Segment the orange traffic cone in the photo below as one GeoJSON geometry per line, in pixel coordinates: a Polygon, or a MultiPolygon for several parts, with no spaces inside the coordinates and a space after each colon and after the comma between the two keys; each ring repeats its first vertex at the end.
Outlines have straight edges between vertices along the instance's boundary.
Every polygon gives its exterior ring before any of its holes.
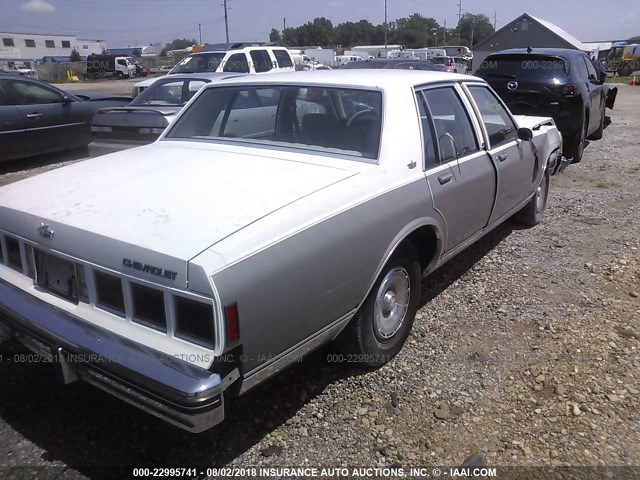
{"type": "Polygon", "coordinates": [[[638,86],[636,79],[636,77],[634,74],[633,79],[629,84],[631,86],[638,86]]]}

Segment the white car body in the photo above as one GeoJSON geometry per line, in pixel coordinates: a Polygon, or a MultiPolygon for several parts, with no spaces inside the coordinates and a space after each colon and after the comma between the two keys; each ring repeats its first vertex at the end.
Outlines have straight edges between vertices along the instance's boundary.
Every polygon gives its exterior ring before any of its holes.
{"type": "Polygon", "coordinates": [[[171,423],[197,433],[224,419],[224,402],[231,384],[242,394],[306,354],[337,337],[358,315],[398,252],[414,243],[422,256],[411,281],[420,284],[420,271],[428,274],[521,209],[538,202],[550,171],[556,168],[562,140],[551,118],[514,118],[482,79],[469,76],[412,70],[346,70],[232,78],[202,88],[154,144],[84,161],[0,188],[0,332],[7,329],[34,351],[55,353],[65,381],[83,379],[171,423]],[[450,157],[444,139],[455,136],[476,146],[450,157]],[[484,117],[472,96],[473,88],[489,96],[496,108],[484,117]],[[139,320],[138,301],[154,310],[164,329],[139,320]],[[116,359],[113,364],[77,361],[85,352],[116,359]],[[209,328],[210,343],[201,343],[190,333],[196,324],[209,328]],[[232,107],[242,92],[254,92],[261,102],[232,107]],[[334,126],[344,145],[326,129],[333,114],[343,120],[334,126]],[[458,135],[458,118],[466,120],[468,139],[458,135]],[[281,91],[274,104],[267,101],[266,93],[281,91]],[[430,125],[454,130],[427,134],[430,125]],[[457,109],[440,99],[448,95],[456,99],[457,109]],[[420,110],[431,93],[430,114],[420,110]],[[300,102],[291,106],[292,92],[300,102]]]}

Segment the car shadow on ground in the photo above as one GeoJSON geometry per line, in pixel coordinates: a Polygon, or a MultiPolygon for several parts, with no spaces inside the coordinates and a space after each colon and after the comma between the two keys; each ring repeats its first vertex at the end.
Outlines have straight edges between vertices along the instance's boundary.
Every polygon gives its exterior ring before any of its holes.
{"type": "MultiPolygon", "coordinates": [[[[5,440],[19,442],[23,437],[43,450],[42,459],[48,462],[62,463],[89,477],[109,477],[107,466],[183,466],[204,465],[213,467],[226,465],[259,442],[268,434],[295,416],[304,405],[331,385],[344,382],[357,384],[359,376],[368,374],[369,370],[354,364],[335,365],[327,360],[328,347],[317,351],[267,382],[244,395],[228,402],[225,422],[208,431],[195,435],[171,426],[83,382],[62,386],[55,382],[49,365],[20,361],[20,355],[29,354],[22,346],[6,342],[0,349],[3,360],[0,364],[3,387],[0,393],[0,416],[15,432],[4,429],[5,440]]],[[[427,304],[463,275],[518,227],[511,222],[506,222],[423,281],[421,307],[427,304]]],[[[314,420],[316,424],[307,428],[310,432],[321,427],[322,420],[314,420]]],[[[26,452],[30,464],[40,463],[26,452]]],[[[298,429],[308,427],[302,422],[292,427],[298,429]]],[[[339,411],[342,407],[337,399],[333,406],[339,411]]],[[[20,448],[4,446],[5,451],[20,448]]],[[[114,474],[113,478],[121,478],[122,473],[114,474]]],[[[329,431],[319,430],[328,437],[329,431]]]]}

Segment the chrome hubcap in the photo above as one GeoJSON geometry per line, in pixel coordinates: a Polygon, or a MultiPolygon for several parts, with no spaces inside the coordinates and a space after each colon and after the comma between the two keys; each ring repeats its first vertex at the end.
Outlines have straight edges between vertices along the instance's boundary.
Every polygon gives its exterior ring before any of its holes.
{"type": "Polygon", "coordinates": [[[374,322],[375,332],[378,337],[383,340],[387,340],[394,336],[403,324],[408,310],[411,290],[410,279],[407,272],[404,268],[398,267],[388,272],[381,283],[378,289],[374,306],[374,322]]]}

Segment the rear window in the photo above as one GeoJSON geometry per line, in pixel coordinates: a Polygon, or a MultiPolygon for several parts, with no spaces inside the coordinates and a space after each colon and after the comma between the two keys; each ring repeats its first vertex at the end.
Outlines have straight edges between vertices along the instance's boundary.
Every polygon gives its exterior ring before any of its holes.
{"type": "Polygon", "coordinates": [[[288,52],[284,50],[273,50],[273,52],[279,67],[282,68],[289,68],[293,66],[293,63],[290,56],[288,52]]]}
{"type": "Polygon", "coordinates": [[[204,91],[167,132],[165,139],[193,139],[273,147],[290,147],[345,155],[367,159],[377,159],[380,139],[382,112],[382,95],[379,91],[336,88],[291,86],[263,86],[233,87],[213,87],[204,91]]]}
{"type": "Polygon", "coordinates": [[[565,61],[557,57],[525,55],[510,55],[508,56],[499,56],[489,57],[483,61],[480,68],[476,73],[481,76],[509,78],[534,77],[544,77],[564,75],[567,73],[565,61]]]}
{"type": "Polygon", "coordinates": [[[219,52],[217,53],[210,53],[187,56],[174,67],[171,72],[172,74],[181,73],[215,72],[225,55],[225,53],[219,52]]]}
{"type": "Polygon", "coordinates": [[[451,57],[437,56],[432,58],[432,63],[438,65],[445,65],[449,63],[449,61],[452,61],[451,57]]]}
{"type": "Polygon", "coordinates": [[[209,79],[199,79],[179,80],[167,79],[165,80],[159,80],[146,89],[131,102],[131,105],[140,106],[182,106],[188,102],[202,87],[209,83],[209,79]]]}

